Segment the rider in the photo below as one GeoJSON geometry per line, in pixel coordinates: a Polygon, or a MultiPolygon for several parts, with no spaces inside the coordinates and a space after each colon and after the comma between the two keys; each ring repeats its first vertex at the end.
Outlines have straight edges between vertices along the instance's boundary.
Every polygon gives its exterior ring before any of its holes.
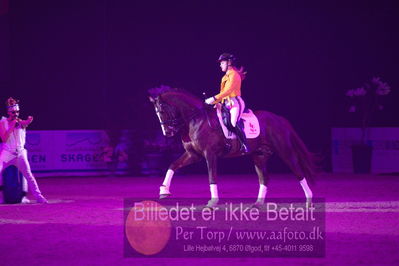
{"type": "Polygon", "coordinates": [[[230,111],[231,123],[234,128],[234,132],[238,138],[241,143],[241,151],[245,152],[249,151],[247,146],[245,134],[241,128],[237,123],[239,119],[245,108],[245,103],[241,96],[241,82],[245,77],[246,72],[244,72],[242,66],[239,70],[236,65],[236,59],[234,55],[228,53],[224,53],[219,56],[218,62],[220,63],[221,70],[227,73],[222,77],[220,89],[220,93],[216,95],[205,100],[205,104],[216,104],[220,102],[227,107],[230,111]]]}

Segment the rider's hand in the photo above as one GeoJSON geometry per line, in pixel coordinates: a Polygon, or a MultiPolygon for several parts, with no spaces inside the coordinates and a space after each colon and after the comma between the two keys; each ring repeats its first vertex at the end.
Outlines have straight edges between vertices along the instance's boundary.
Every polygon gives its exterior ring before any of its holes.
{"type": "Polygon", "coordinates": [[[215,102],[216,101],[215,97],[209,97],[211,98],[207,98],[205,101],[205,103],[209,105],[215,102]]]}

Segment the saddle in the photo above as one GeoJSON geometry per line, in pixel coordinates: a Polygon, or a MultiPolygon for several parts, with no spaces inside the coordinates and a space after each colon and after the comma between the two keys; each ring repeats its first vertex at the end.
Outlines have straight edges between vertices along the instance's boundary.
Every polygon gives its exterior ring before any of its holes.
{"type": "MultiPolygon", "coordinates": [[[[237,125],[242,128],[244,132],[247,139],[251,139],[256,138],[260,135],[260,129],[259,122],[252,110],[246,108],[237,122],[237,125]]],[[[234,132],[234,128],[231,124],[231,118],[230,112],[227,107],[221,104],[218,104],[216,110],[218,118],[224,134],[227,139],[235,139],[236,135],[231,132],[234,132]]]]}

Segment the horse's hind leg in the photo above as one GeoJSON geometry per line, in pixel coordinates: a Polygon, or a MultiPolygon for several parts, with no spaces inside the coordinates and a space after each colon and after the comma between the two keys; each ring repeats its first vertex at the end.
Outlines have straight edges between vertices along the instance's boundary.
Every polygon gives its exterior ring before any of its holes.
{"type": "MultiPolygon", "coordinates": [[[[312,200],[313,194],[309,186],[305,177],[306,175],[304,170],[303,169],[299,160],[299,156],[302,156],[294,152],[296,150],[291,146],[287,146],[280,152],[280,156],[286,163],[290,168],[297,178],[305,194],[306,200],[306,206],[308,207],[312,206],[312,200]]],[[[289,141],[285,142],[291,145],[289,141]]]]}
{"type": "Polygon", "coordinates": [[[306,204],[307,208],[312,206],[312,201],[313,195],[312,191],[309,186],[305,177],[305,175],[302,170],[297,158],[293,155],[290,157],[288,157],[288,160],[286,160],[287,163],[298,179],[301,186],[304,192],[306,199],[306,204]]]}
{"type": "Polygon", "coordinates": [[[260,205],[264,204],[265,199],[267,191],[267,185],[269,180],[269,176],[267,172],[266,165],[267,160],[271,156],[268,154],[256,154],[254,155],[253,156],[253,160],[255,165],[255,169],[258,176],[259,182],[259,189],[257,201],[256,200],[255,205],[260,205]]]}
{"type": "Polygon", "coordinates": [[[186,151],[185,153],[170,165],[165,177],[163,183],[160,187],[160,199],[165,198],[171,195],[170,191],[170,187],[171,181],[176,170],[177,170],[185,166],[189,165],[198,161],[202,158],[194,153],[190,153],[186,151]]]}
{"type": "Polygon", "coordinates": [[[211,153],[207,153],[205,156],[207,164],[208,170],[209,183],[210,185],[211,198],[208,202],[207,207],[212,208],[216,206],[219,200],[218,194],[218,190],[216,181],[217,169],[217,157],[215,154],[211,153]]]}
{"type": "Polygon", "coordinates": [[[306,199],[306,206],[308,207],[312,206],[312,201],[313,195],[312,191],[308,185],[305,175],[301,169],[300,165],[297,159],[293,155],[288,162],[287,160],[287,163],[296,176],[304,192],[306,199]]]}
{"type": "Polygon", "coordinates": [[[305,176],[302,171],[297,159],[293,155],[289,161],[287,161],[287,162],[291,169],[294,173],[298,179],[301,186],[304,192],[306,199],[306,207],[311,207],[312,205],[312,201],[313,195],[312,191],[309,186],[305,177],[305,176]]]}
{"type": "Polygon", "coordinates": [[[306,205],[308,208],[312,206],[312,202],[313,194],[309,186],[308,185],[305,177],[304,177],[299,181],[302,188],[305,194],[306,200],[306,205]]]}
{"type": "Polygon", "coordinates": [[[295,157],[291,159],[291,164],[290,166],[292,170],[298,179],[301,186],[304,192],[306,199],[306,205],[307,207],[311,207],[312,206],[312,202],[313,194],[311,189],[310,188],[304,175],[300,169],[300,167],[295,157]]]}

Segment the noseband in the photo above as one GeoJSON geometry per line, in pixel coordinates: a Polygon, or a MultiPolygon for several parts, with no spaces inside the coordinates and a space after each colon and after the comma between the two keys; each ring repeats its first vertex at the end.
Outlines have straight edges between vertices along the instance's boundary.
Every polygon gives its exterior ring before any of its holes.
{"type": "Polygon", "coordinates": [[[159,117],[160,115],[160,114],[165,112],[166,113],[168,118],[171,117],[173,117],[172,118],[160,121],[160,124],[167,127],[172,129],[177,132],[183,125],[183,123],[182,118],[175,117],[175,111],[173,110],[174,108],[169,105],[164,103],[160,103],[159,105],[162,106],[162,111],[158,110],[161,109],[157,107],[156,109],[156,113],[159,117]]]}

